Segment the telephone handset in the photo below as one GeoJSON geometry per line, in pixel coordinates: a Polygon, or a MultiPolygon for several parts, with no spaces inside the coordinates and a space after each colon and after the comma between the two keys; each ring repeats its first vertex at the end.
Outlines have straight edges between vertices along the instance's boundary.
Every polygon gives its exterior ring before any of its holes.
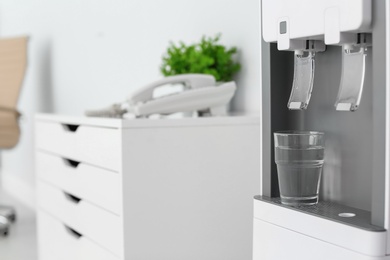
{"type": "Polygon", "coordinates": [[[234,95],[236,88],[235,82],[229,82],[216,86],[216,82],[214,77],[210,75],[196,74],[185,74],[181,75],[167,77],[149,84],[138,90],[127,98],[126,102],[114,104],[106,109],[90,111],[86,111],[86,116],[99,117],[122,117],[126,114],[130,113],[137,117],[146,117],[155,114],[167,115],[179,112],[198,112],[202,114],[209,114],[212,116],[221,116],[226,114],[226,106],[234,95]],[[153,95],[155,90],[163,85],[172,84],[180,84],[186,87],[180,92],[156,98],[153,95]]]}
{"type": "Polygon", "coordinates": [[[182,75],[172,76],[161,79],[151,83],[141,88],[129,96],[128,99],[129,102],[134,104],[140,102],[144,102],[153,99],[153,94],[156,88],[169,84],[182,84],[186,87],[194,89],[207,86],[214,86],[216,82],[214,77],[210,75],[196,74],[184,74],[182,75]]]}

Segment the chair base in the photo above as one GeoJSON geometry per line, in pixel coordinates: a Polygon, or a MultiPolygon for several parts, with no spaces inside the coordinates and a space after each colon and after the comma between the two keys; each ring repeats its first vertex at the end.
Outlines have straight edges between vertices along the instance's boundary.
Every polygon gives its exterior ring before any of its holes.
{"type": "Polygon", "coordinates": [[[0,216],[0,236],[7,236],[9,232],[10,224],[10,223],[7,218],[6,218],[2,216],[0,216]]]}
{"type": "Polygon", "coordinates": [[[9,206],[0,205],[0,216],[2,216],[6,218],[9,222],[15,222],[16,220],[16,211],[13,207],[9,206]]]}

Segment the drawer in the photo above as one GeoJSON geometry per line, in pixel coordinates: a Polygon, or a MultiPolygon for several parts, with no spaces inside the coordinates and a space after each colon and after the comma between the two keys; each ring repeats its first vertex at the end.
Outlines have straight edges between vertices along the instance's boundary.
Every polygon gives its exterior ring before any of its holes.
{"type": "Polygon", "coordinates": [[[39,210],[37,214],[38,228],[37,232],[38,234],[39,258],[41,260],[86,260],[90,259],[97,260],[117,260],[121,259],[96,244],[85,236],[49,215],[39,210]]]}
{"type": "Polygon", "coordinates": [[[36,152],[36,170],[37,177],[77,197],[109,210],[119,215],[121,212],[121,200],[120,177],[119,173],[92,166],[81,162],[74,161],[58,156],[41,152],[36,152]]]}
{"type": "Polygon", "coordinates": [[[121,150],[120,139],[120,129],[110,128],[94,127],[83,125],[73,125],[41,121],[36,121],[35,129],[36,139],[36,147],[65,157],[74,160],[91,164],[116,171],[120,171],[120,154],[121,150]]]}
{"type": "Polygon", "coordinates": [[[38,180],[37,185],[37,192],[38,206],[40,209],[49,213],[93,241],[117,255],[121,255],[123,251],[123,246],[122,221],[119,216],[94,205],[73,195],[48,184],[38,180]]]}

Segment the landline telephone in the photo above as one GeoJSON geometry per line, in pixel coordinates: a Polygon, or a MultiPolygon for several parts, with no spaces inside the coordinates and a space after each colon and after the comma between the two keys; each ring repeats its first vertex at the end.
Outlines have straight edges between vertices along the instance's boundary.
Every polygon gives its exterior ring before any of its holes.
{"type": "Polygon", "coordinates": [[[214,77],[210,75],[198,74],[184,74],[180,75],[167,77],[149,84],[138,90],[129,96],[125,102],[114,104],[107,108],[99,110],[91,110],[85,112],[86,116],[97,117],[126,117],[127,114],[131,114],[136,117],[147,117],[155,114],[164,115],[168,115],[180,112],[196,112],[201,116],[207,115],[214,116],[221,116],[226,115],[226,106],[230,101],[234,95],[236,88],[235,82],[228,82],[217,86],[214,77]],[[183,91],[160,97],[154,97],[154,92],[159,88],[168,84],[183,84],[183,91]]]}

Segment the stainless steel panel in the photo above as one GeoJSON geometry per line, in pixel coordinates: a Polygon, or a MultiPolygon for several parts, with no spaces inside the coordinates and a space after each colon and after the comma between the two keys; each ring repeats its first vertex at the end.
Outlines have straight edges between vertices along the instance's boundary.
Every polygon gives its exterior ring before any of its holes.
{"type": "Polygon", "coordinates": [[[389,4],[389,1],[376,1],[372,1],[373,7],[373,75],[372,86],[374,94],[372,98],[373,106],[373,149],[372,188],[372,223],[376,225],[385,226],[385,194],[386,186],[386,177],[389,173],[386,170],[386,148],[385,144],[390,140],[385,140],[386,128],[386,102],[390,102],[390,100],[386,100],[386,94],[389,89],[386,80],[386,74],[389,73],[389,68],[386,68],[386,47],[389,43],[386,40],[386,35],[388,32],[389,28],[386,28],[386,16],[390,15],[386,11],[386,2],[389,4]]]}
{"type": "MultiPolygon", "coordinates": [[[[341,47],[329,46],[326,52],[317,54],[314,86],[311,101],[307,110],[303,111],[288,111],[287,103],[292,84],[293,56],[291,52],[281,52],[276,49],[275,45],[271,43],[271,95],[270,99],[271,119],[271,125],[267,126],[272,132],[280,130],[311,130],[322,131],[326,133],[326,157],[321,185],[321,199],[340,203],[349,206],[370,211],[371,203],[373,160],[373,115],[372,53],[369,53],[367,70],[363,96],[360,108],[355,112],[341,112],[335,110],[334,105],[337,96],[341,73],[341,47]]],[[[276,168],[274,163],[272,133],[263,132],[270,135],[263,137],[271,139],[271,185],[272,191],[270,196],[278,196],[277,185],[276,168]]],[[[379,92],[375,95],[384,95],[379,92]]]]}

